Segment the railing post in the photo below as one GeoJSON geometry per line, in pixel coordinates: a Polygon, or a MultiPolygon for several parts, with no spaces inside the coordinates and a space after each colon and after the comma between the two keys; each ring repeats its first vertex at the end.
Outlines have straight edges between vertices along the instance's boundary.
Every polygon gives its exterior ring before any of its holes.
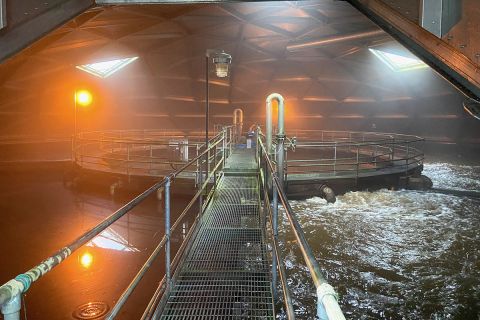
{"type": "Polygon", "coordinates": [[[395,137],[393,137],[392,140],[393,141],[392,148],[392,155],[391,153],[392,160],[392,164],[394,167],[395,163],[395,137]]]}
{"type": "Polygon", "coordinates": [[[225,128],[223,128],[223,135],[222,148],[223,154],[222,152],[223,159],[223,163],[222,167],[225,167],[226,160],[227,156],[226,152],[227,142],[226,144],[227,134],[227,129],[225,128]]]}
{"type": "Polygon", "coordinates": [[[6,302],[1,308],[1,311],[5,320],[20,320],[20,314],[22,297],[21,294],[17,294],[17,295],[13,297],[10,301],[6,302]]]}
{"type": "Polygon", "coordinates": [[[167,288],[169,288],[171,283],[171,271],[170,267],[171,261],[170,263],[171,258],[170,254],[170,243],[171,239],[170,234],[171,233],[170,228],[170,192],[171,178],[167,176],[165,186],[165,235],[166,239],[165,248],[165,273],[167,288]]]}
{"type": "MultiPolygon", "coordinates": [[[[195,186],[198,187],[201,182],[199,181],[201,180],[200,177],[200,161],[198,158],[196,161],[195,182],[195,186]]],[[[196,148],[196,157],[198,157],[199,153],[199,147],[197,143],[196,148]]]]}
{"type": "MultiPolygon", "coordinates": [[[[203,157],[201,157],[198,159],[199,163],[198,167],[199,173],[199,184],[198,186],[200,191],[202,189],[203,185],[203,166],[201,162],[201,158],[203,157]]],[[[199,198],[199,211],[200,215],[202,213],[203,203],[203,192],[201,192],[199,198]]],[[[197,150],[199,150],[199,146],[197,144],[197,150]]]]}
{"type": "Polygon", "coordinates": [[[207,151],[205,155],[206,159],[205,168],[205,181],[209,182],[209,175],[210,167],[209,169],[210,160],[210,156],[209,143],[207,143],[206,148],[207,151]]]}
{"type": "Polygon", "coordinates": [[[258,140],[258,135],[259,131],[257,126],[257,129],[255,131],[255,152],[256,160],[258,168],[260,168],[260,152],[258,140]]]}
{"type": "Polygon", "coordinates": [[[359,164],[360,166],[359,159],[360,161],[359,154],[359,146],[357,143],[356,163],[356,186],[358,186],[359,169],[359,164]]]}
{"type": "Polygon", "coordinates": [[[232,128],[230,128],[229,133],[229,156],[231,155],[232,151],[232,130],[233,132],[232,128]]]}
{"type": "Polygon", "coordinates": [[[213,160],[213,169],[212,167],[213,173],[213,180],[214,178],[213,184],[214,188],[216,187],[217,179],[217,173],[215,169],[216,168],[217,160],[217,147],[216,144],[213,150],[214,155],[213,160]]]}
{"type": "MultiPolygon", "coordinates": [[[[273,180],[273,175],[276,174],[272,172],[272,193],[273,199],[272,204],[273,208],[272,213],[272,224],[273,228],[272,232],[274,237],[277,242],[278,240],[278,192],[276,184],[273,180]]],[[[274,299],[277,297],[277,292],[276,288],[277,284],[277,260],[275,250],[272,250],[272,287],[274,299]]]]}
{"type": "Polygon", "coordinates": [[[337,143],[335,140],[334,149],[334,157],[333,172],[335,176],[336,173],[336,167],[337,151],[337,143]]]}
{"type": "Polygon", "coordinates": [[[407,141],[407,154],[406,158],[405,162],[406,160],[406,165],[405,174],[409,173],[408,172],[409,166],[409,147],[410,141],[407,141]]]}

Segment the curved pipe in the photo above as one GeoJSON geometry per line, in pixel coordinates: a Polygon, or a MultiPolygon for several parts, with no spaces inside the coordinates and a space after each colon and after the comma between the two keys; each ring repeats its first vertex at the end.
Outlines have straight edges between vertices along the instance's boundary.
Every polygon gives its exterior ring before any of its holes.
{"type": "Polygon", "coordinates": [[[284,98],[280,94],[276,93],[272,93],[267,97],[266,102],[266,138],[267,148],[268,152],[272,152],[272,101],[275,100],[278,102],[278,136],[285,136],[284,123],[284,98]]]}
{"type": "Polygon", "coordinates": [[[235,140],[240,139],[238,138],[242,135],[243,125],[243,110],[239,108],[238,108],[234,110],[233,115],[233,122],[235,130],[235,140]]]}
{"type": "Polygon", "coordinates": [[[243,110],[239,108],[238,108],[234,110],[233,115],[233,124],[236,125],[238,124],[243,125],[243,110]]]}

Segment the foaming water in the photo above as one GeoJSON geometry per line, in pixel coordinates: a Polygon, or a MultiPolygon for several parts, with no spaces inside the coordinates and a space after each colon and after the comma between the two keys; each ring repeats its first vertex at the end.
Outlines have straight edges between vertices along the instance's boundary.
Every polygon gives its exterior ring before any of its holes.
{"type": "Polygon", "coordinates": [[[455,165],[447,163],[428,163],[424,165],[423,175],[424,174],[431,178],[436,188],[441,188],[461,190],[472,191],[480,191],[480,166],[467,166],[455,165]]]}
{"type": "MultiPolygon", "coordinates": [[[[303,201],[291,201],[292,207],[297,214],[309,242],[329,281],[340,292],[342,308],[349,319],[479,319],[480,309],[480,202],[473,199],[404,190],[400,191],[380,190],[376,192],[351,192],[338,197],[336,204],[327,204],[322,198],[313,198],[303,201]]],[[[282,234],[286,263],[295,297],[301,297],[296,301],[297,312],[303,313],[305,319],[311,319],[315,313],[315,292],[293,236],[290,232],[284,233],[289,223],[284,219],[282,234]]],[[[442,187],[449,187],[459,172],[464,176],[458,179],[466,184],[455,184],[464,188],[479,185],[480,173],[478,167],[458,167],[435,164],[426,166],[426,173],[437,183],[443,183],[442,187]],[[475,177],[468,172],[478,172],[475,177]]]]}

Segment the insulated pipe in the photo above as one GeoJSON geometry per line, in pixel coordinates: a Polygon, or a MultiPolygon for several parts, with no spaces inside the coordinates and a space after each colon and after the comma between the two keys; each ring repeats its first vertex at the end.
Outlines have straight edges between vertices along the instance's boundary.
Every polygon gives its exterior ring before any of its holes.
{"type": "Polygon", "coordinates": [[[238,141],[238,137],[240,137],[242,133],[243,125],[243,110],[239,108],[238,108],[234,110],[233,115],[233,119],[235,130],[236,141],[238,141]]]}
{"type": "Polygon", "coordinates": [[[276,93],[272,93],[267,97],[266,102],[266,137],[267,149],[268,153],[272,153],[272,101],[275,99],[278,103],[278,136],[285,136],[284,127],[284,98],[280,94],[276,93]]]}
{"type": "Polygon", "coordinates": [[[16,294],[15,297],[6,303],[1,307],[1,311],[5,320],[20,320],[21,300],[22,302],[21,294],[16,294]]]}

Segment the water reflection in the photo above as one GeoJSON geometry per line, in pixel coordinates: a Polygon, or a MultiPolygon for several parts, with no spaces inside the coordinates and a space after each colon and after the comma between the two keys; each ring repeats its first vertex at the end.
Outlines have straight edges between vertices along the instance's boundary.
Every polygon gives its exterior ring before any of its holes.
{"type": "MultiPolygon", "coordinates": [[[[87,246],[113,250],[129,252],[139,252],[140,250],[131,245],[124,237],[117,232],[111,227],[102,232],[88,243],[87,246]]],[[[126,230],[130,230],[129,228],[126,230]]]]}
{"type": "MultiPolygon", "coordinates": [[[[380,190],[376,192],[351,192],[338,197],[336,204],[327,204],[323,199],[314,198],[303,201],[292,201],[292,207],[299,215],[300,222],[313,249],[330,282],[338,289],[347,318],[356,319],[477,319],[480,312],[480,254],[478,250],[480,243],[480,201],[473,199],[403,190],[399,191],[380,190]]],[[[301,298],[296,302],[300,314],[307,318],[314,314],[315,304],[314,290],[295,241],[291,233],[282,232],[283,242],[290,279],[295,295],[301,298]]],[[[436,187],[454,186],[468,191],[479,186],[480,171],[478,167],[473,167],[434,164],[425,166],[436,187]]],[[[283,228],[288,227],[288,222],[284,219],[283,228]]]]}
{"type": "Polygon", "coordinates": [[[81,265],[86,269],[90,268],[93,262],[93,256],[90,252],[86,252],[82,254],[79,259],[81,265]]]}
{"type": "MultiPolygon", "coordinates": [[[[5,172],[0,183],[0,202],[4,219],[0,227],[3,243],[1,247],[5,257],[2,261],[0,273],[2,283],[35,265],[95,225],[120,207],[134,196],[136,192],[120,194],[113,201],[109,194],[108,186],[89,183],[76,189],[66,189],[62,182],[63,169],[44,171],[33,169],[20,172],[5,172]]],[[[163,204],[153,196],[146,200],[138,207],[96,237],[32,286],[26,295],[25,302],[29,319],[47,320],[59,320],[72,319],[72,313],[80,305],[94,301],[104,301],[109,305],[113,305],[163,236],[164,228],[163,204]]],[[[163,255],[152,266],[153,272],[147,274],[142,284],[136,289],[132,300],[122,313],[118,319],[135,319],[139,318],[163,274],[164,266],[163,255]]],[[[190,199],[178,197],[174,197],[172,203],[172,222],[176,219],[179,213],[190,199]]],[[[181,229],[174,236],[181,237],[181,229]]],[[[173,254],[177,245],[172,244],[173,254]]]]}

